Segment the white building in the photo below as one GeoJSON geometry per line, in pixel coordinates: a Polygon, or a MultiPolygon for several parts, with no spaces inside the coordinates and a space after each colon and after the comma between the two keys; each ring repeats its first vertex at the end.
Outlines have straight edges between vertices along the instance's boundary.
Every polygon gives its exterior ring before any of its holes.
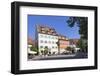
{"type": "Polygon", "coordinates": [[[38,47],[40,55],[42,50],[43,52],[45,49],[43,48],[48,47],[48,51],[52,53],[50,54],[56,53],[54,54],[58,53],[58,45],[57,44],[58,40],[58,36],[49,35],[45,34],[38,33],[38,47]]]}
{"type": "Polygon", "coordinates": [[[45,50],[45,46],[46,47],[48,48],[48,52],[52,54],[56,53],[54,54],[58,53],[58,45],[57,44],[58,40],[58,36],[54,28],[53,28],[46,26],[41,25],[43,26],[39,25],[37,25],[36,28],[36,39],[35,39],[37,43],[36,42],[39,52],[39,54],[43,54],[40,52],[45,50]]]}
{"type": "Polygon", "coordinates": [[[47,47],[49,52],[52,54],[57,54],[63,52],[63,48],[64,50],[66,48],[68,44],[67,45],[68,42],[65,36],[59,35],[58,34],[55,29],[50,27],[46,26],[37,25],[36,28],[36,39],[35,39],[37,43],[36,42],[39,52],[39,54],[43,54],[42,53],[45,49],[45,47],[47,47]]]}

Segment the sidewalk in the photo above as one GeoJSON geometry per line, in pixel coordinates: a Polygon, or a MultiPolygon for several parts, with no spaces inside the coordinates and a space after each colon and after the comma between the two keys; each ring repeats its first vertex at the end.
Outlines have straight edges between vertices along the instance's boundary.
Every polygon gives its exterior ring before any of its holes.
{"type": "Polygon", "coordinates": [[[58,55],[46,56],[36,56],[33,58],[31,59],[34,60],[44,60],[57,59],[62,59],[75,57],[75,54],[70,54],[72,55],[58,55]]]}

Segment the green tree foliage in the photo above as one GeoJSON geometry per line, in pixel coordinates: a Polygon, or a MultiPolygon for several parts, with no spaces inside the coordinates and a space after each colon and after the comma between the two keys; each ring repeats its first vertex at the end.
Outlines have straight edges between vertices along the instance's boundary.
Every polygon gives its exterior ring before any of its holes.
{"type": "Polygon", "coordinates": [[[83,50],[86,50],[88,46],[87,44],[89,43],[87,43],[88,39],[88,18],[86,17],[69,17],[69,20],[68,18],[67,22],[70,27],[72,27],[76,24],[79,28],[79,33],[81,36],[81,37],[77,45],[77,46],[83,50]]]}
{"type": "Polygon", "coordinates": [[[86,17],[69,17],[69,20],[68,18],[67,22],[70,27],[73,27],[76,23],[79,28],[79,34],[80,34],[82,39],[86,39],[87,41],[88,33],[88,29],[87,31],[88,27],[88,18],[86,17]]]}
{"type": "Polygon", "coordinates": [[[69,47],[65,48],[66,52],[67,50],[70,51],[73,49],[71,47],[69,47]]]}
{"type": "Polygon", "coordinates": [[[83,40],[81,39],[80,39],[77,44],[77,47],[82,49],[85,48],[85,44],[83,40]]]}
{"type": "Polygon", "coordinates": [[[64,49],[67,51],[71,51],[69,52],[74,53],[74,47],[70,47],[70,46],[64,49]]]}
{"type": "Polygon", "coordinates": [[[33,51],[38,53],[38,49],[37,48],[32,46],[30,49],[33,51]]]}
{"type": "Polygon", "coordinates": [[[45,45],[44,52],[45,55],[48,54],[48,47],[46,46],[45,45]]]}
{"type": "Polygon", "coordinates": [[[80,39],[77,44],[77,48],[78,46],[83,52],[87,52],[87,42],[85,40],[81,39],[80,39]]]}

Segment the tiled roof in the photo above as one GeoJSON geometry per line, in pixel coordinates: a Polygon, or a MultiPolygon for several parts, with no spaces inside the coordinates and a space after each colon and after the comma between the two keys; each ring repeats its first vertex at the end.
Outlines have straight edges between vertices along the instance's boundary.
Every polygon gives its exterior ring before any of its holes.
{"type": "MultiPolygon", "coordinates": [[[[66,41],[66,36],[62,35],[63,34],[58,34],[56,30],[55,29],[55,28],[47,26],[48,25],[44,25],[38,24],[37,26],[36,24],[37,30],[37,32],[50,35],[54,35],[59,37],[59,39],[65,39],[66,41]]],[[[67,38],[67,40],[68,40],[68,39],[67,38]]]]}

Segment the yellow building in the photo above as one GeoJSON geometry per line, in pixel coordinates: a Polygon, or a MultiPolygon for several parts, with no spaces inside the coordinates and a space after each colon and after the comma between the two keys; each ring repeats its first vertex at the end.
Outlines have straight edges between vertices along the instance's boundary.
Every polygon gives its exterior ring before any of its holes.
{"type": "Polygon", "coordinates": [[[62,53],[66,51],[65,49],[69,46],[69,41],[66,37],[66,36],[59,35],[59,41],[58,39],[59,45],[59,49],[60,53],[62,53]]]}

